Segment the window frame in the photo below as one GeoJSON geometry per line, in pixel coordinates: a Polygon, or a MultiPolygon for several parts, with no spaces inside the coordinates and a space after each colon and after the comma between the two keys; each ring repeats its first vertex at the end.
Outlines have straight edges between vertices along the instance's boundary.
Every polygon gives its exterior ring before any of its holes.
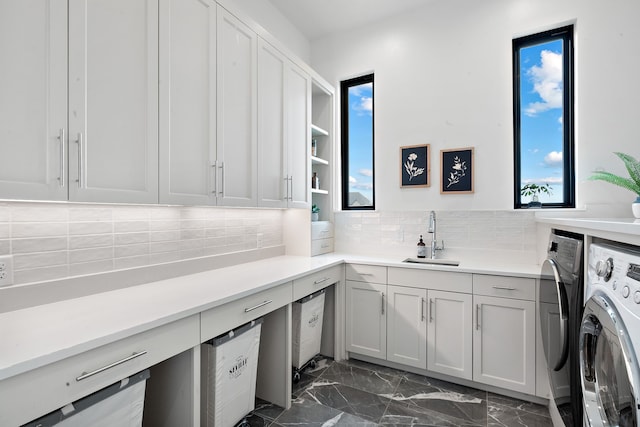
{"type": "Polygon", "coordinates": [[[354,211],[375,210],[375,116],[375,92],[374,73],[369,73],[353,78],[348,79],[340,82],[341,130],[341,207],[343,211],[354,211]],[[349,101],[349,88],[367,83],[371,83],[372,87],[372,101],[374,104],[372,111],[372,136],[371,140],[372,148],[372,198],[370,206],[349,206],[349,112],[350,108],[349,101]]]}
{"type": "Polygon", "coordinates": [[[574,24],[569,25],[538,33],[512,39],[513,77],[513,103],[514,143],[514,209],[526,209],[528,205],[522,203],[520,191],[522,186],[521,177],[521,163],[522,159],[521,144],[521,102],[520,85],[521,81],[520,70],[520,49],[543,43],[561,39],[563,43],[563,176],[563,202],[543,203],[541,208],[575,208],[575,164],[574,93],[575,89],[574,68],[574,24]]]}

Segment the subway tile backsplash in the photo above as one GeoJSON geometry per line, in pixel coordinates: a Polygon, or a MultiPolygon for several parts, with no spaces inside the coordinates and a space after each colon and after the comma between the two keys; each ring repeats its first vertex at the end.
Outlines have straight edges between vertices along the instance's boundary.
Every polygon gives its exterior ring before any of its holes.
{"type": "Polygon", "coordinates": [[[14,259],[14,284],[21,284],[142,266],[240,251],[283,245],[283,211],[275,209],[247,209],[204,207],[107,205],[25,202],[1,202],[0,207],[0,255],[12,254],[14,259]]]}
{"type": "MultiPolygon", "coordinates": [[[[509,253],[515,257],[525,259],[530,256],[536,256],[536,227],[534,212],[506,211],[444,211],[436,211],[437,223],[437,237],[439,241],[444,240],[446,249],[458,252],[470,250],[509,253]]],[[[335,216],[336,252],[356,253],[361,254],[386,252],[393,253],[413,253],[420,234],[428,245],[432,235],[427,234],[429,211],[383,211],[381,212],[337,212],[335,216]]]]}

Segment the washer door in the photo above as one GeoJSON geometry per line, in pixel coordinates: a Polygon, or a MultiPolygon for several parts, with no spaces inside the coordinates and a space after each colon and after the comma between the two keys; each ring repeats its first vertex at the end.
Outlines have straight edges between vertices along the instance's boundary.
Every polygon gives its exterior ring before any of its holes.
{"type": "Polygon", "coordinates": [[[639,369],[627,331],[616,309],[607,296],[597,292],[586,303],[580,331],[580,364],[585,414],[588,418],[589,424],[594,427],[605,426],[636,427],[639,419],[639,369]]]}

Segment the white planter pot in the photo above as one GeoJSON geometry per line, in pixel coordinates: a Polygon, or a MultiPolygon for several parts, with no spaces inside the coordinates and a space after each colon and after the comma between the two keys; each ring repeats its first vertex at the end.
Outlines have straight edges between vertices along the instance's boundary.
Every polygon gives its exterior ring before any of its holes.
{"type": "Polygon", "coordinates": [[[311,216],[311,220],[314,222],[319,220],[319,213],[312,213],[311,216]]]}
{"type": "MultiPolygon", "coordinates": [[[[640,219],[640,201],[639,201],[637,200],[636,202],[632,203],[632,211],[635,218],[640,219]]],[[[638,199],[640,200],[640,198],[638,199]]]]}

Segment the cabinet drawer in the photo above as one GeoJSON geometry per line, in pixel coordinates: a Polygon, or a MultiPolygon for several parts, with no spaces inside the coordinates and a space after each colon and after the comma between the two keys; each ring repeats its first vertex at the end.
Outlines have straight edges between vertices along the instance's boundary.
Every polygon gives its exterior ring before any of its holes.
{"type": "Polygon", "coordinates": [[[535,301],[535,288],[536,286],[535,279],[504,276],[487,275],[473,274],[473,293],[477,295],[481,295],[502,297],[535,301]]]}
{"type": "Polygon", "coordinates": [[[388,282],[389,284],[421,288],[456,292],[467,293],[471,294],[473,289],[472,280],[472,275],[468,273],[445,272],[441,271],[406,268],[400,268],[390,267],[388,274],[388,282]]]}
{"type": "Polygon", "coordinates": [[[208,310],[201,313],[201,342],[204,342],[228,331],[234,328],[271,312],[291,302],[292,300],[292,281],[274,288],[268,289],[208,310]]]}
{"type": "Polygon", "coordinates": [[[335,266],[309,275],[299,279],[294,280],[293,285],[293,302],[308,295],[342,280],[342,266],[335,266]]]}
{"type": "Polygon", "coordinates": [[[348,264],[345,266],[346,270],[346,279],[349,280],[364,282],[386,284],[387,282],[387,267],[382,266],[378,266],[358,264],[348,264]]]}
{"type": "Polygon", "coordinates": [[[0,401],[6,410],[0,411],[0,426],[21,425],[99,390],[195,346],[200,343],[199,330],[199,315],[194,315],[169,324],[94,349],[4,380],[0,382],[0,401]]]}
{"type": "Polygon", "coordinates": [[[314,240],[329,238],[334,237],[334,233],[333,224],[328,221],[315,221],[311,223],[311,239],[314,240]]]}
{"type": "Polygon", "coordinates": [[[311,256],[320,255],[326,253],[333,252],[334,248],[334,238],[325,238],[327,239],[312,240],[311,245],[311,256]]]}

